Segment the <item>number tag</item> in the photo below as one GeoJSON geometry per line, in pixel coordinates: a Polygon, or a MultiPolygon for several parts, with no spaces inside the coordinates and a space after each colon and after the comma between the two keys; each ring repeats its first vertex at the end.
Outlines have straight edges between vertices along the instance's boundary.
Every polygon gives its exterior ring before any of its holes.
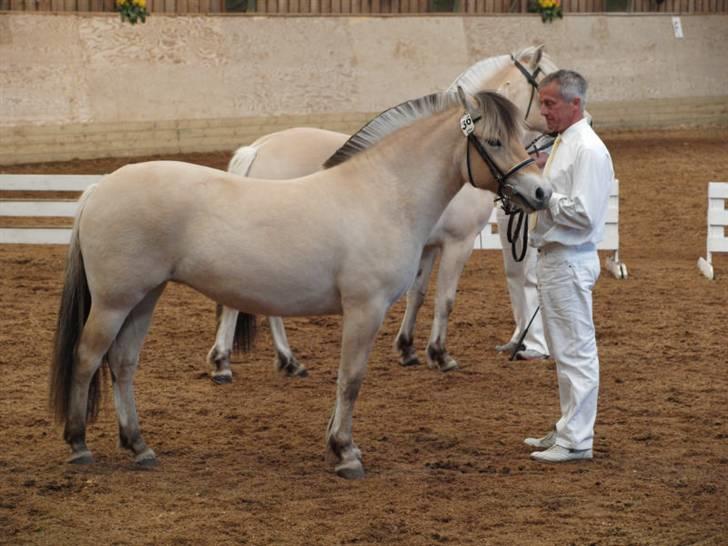
{"type": "Polygon", "coordinates": [[[466,137],[470,135],[474,130],[474,123],[470,114],[466,112],[460,119],[460,123],[461,129],[463,133],[466,137]]]}

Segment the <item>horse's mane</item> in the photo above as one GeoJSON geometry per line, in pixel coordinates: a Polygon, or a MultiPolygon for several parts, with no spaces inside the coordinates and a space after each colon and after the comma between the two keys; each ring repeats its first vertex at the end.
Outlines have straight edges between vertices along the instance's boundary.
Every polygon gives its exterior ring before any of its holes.
{"type": "MultiPolygon", "coordinates": [[[[457,87],[460,86],[467,95],[472,96],[483,90],[485,83],[498,72],[511,63],[511,55],[502,55],[480,60],[460,74],[445,92],[432,94],[402,103],[383,112],[366,124],[343,145],[323,164],[323,168],[329,168],[340,164],[362,151],[370,147],[392,132],[423,118],[448,108],[453,100],[457,100],[457,87]]],[[[512,56],[524,63],[529,62],[537,50],[536,45],[522,49],[512,56]]],[[[559,67],[543,52],[539,65],[546,74],[556,71],[559,67]]]]}
{"type": "MultiPolygon", "coordinates": [[[[511,64],[511,55],[501,55],[499,56],[483,59],[468,68],[458,76],[447,90],[456,90],[458,86],[462,87],[465,92],[471,95],[483,89],[485,83],[498,72],[507,66],[511,64]]],[[[525,64],[529,63],[538,50],[538,46],[529,46],[513,54],[514,58],[525,64]]],[[[542,53],[539,65],[542,71],[547,74],[558,70],[557,66],[546,53],[542,53]]]]}
{"type": "Polygon", "coordinates": [[[396,130],[412,124],[416,121],[445,110],[457,104],[459,100],[456,93],[445,92],[432,94],[404,102],[386,110],[371,120],[352,136],[323,164],[323,168],[329,168],[340,164],[362,151],[368,148],[396,130]]]}
{"type": "MultiPolygon", "coordinates": [[[[396,130],[410,125],[416,121],[454,107],[461,103],[456,91],[432,94],[405,102],[387,110],[369,122],[349,139],[323,164],[324,168],[330,168],[340,164],[379,141],[396,130]]],[[[473,95],[479,104],[481,121],[485,126],[483,132],[493,138],[506,142],[515,136],[520,137],[523,126],[518,108],[509,100],[501,95],[492,91],[481,91],[473,95]]]]}

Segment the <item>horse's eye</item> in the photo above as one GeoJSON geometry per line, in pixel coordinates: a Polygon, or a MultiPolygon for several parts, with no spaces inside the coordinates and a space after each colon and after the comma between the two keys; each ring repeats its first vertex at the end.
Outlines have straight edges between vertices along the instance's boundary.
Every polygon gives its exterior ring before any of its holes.
{"type": "Polygon", "coordinates": [[[500,140],[496,139],[489,139],[485,142],[490,146],[495,148],[499,148],[502,145],[500,140]]]}

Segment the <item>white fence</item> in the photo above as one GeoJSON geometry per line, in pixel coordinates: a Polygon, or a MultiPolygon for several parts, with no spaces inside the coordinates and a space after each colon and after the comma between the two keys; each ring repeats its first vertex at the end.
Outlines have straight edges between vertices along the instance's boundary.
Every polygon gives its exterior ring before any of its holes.
{"type": "Polygon", "coordinates": [[[706,258],[699,258],[697,266],[700,270],[707,278],[711,280],[715,278],[712,262],[712,253],[717,252],[728,253],[728,238],[726,235],[726,229],[728,226],[728,210],[726,210],[726,205],[728,201],[728,183],[722,182],[710,182],[708,186],[707,238],[706,249],[706,258]]]}
{"type": "MultiPolygon", "coordinates": [[[[0,191],[11,195],[11,192],[72,192],[76,194],[101,179],[101,175],[7,175],[0,175],[0,191]]],[[[0,219],[9,217],[26,218],[73,218],[77,207],[77,199],[68,199],[16,198],[0,196],[0,219]]],[[[48,226],[8,227],[6,222],[0,228],[0,244],[69,244],[71,229],[67,226],[48,226]]]]}
{"type": "MultiPolygon", "coordinates": [[[[619,261],[619,182],[616,178],[609,199],[608,211],[603,242],[599,244],[598,249],[612,251],[612,254],[607,257],[605,263],[605,267],[615,278],[626,278],[628,274],[626,265],[619,261]]],[[[496,211],[494,210],[488,223],[476,239],[474,247],[478,249],[490,250],[495,249],[502,249],[501,241],[497,229],[496,211]]]]}
{"type": "MultiPolygon", "coordinates": [[[[0,175],[0,192],[80,192],[101,179],[102,175],[11,175],[0,175]]],[[[14,199],[0,196],[0,217],[71,218],[75,215],[78,199],[14,199]]],[[[71,232],[70,226],[48,226],[12,227],[0,226],[0,244],[68,244],[71,232]]],[[[614,252],[606,260],[605,266],[616,278],[627,278],[627,267],[619,261],[619,231],[618,227],[619,209],[619,181],[615,180],[610,199],[604,240],[599,245],[599,250],[610,250],[614,252]]],[[[499,235],[495,230],[497,225],[495,209],[488,223],[476,239],[475,249],[498,250],[502,248],[499,235]]]]}

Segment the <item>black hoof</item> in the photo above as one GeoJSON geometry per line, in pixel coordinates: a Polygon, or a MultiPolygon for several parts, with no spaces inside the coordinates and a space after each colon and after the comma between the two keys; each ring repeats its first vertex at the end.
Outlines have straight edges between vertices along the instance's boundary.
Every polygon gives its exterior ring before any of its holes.
{"type": "Polygon", "coordinates": [[[230,374],[212,374],[211,377],[212,382],[219,385],[230,384],[233,382],[232,375],[230,374]]]}

